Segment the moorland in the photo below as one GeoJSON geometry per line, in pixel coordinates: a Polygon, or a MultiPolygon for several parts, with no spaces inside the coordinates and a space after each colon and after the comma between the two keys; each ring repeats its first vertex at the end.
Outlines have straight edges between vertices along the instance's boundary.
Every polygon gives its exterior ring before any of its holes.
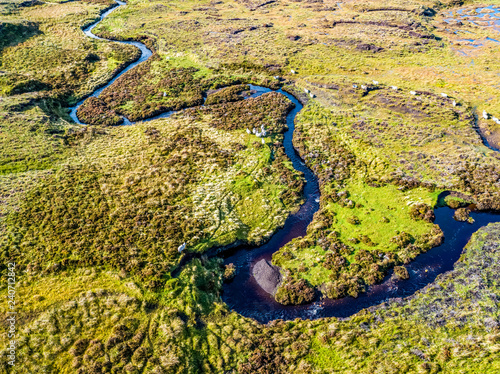
{"type": "MultiPolygon", "coordinates": [[[[2,340],[2,373],[439,373],[498,372],[500,342],[498,263],[500,252],[500,223],[491,223],[474,233],[453,270],[441,275],[410,297],[391,299],[345,318],[278,320],[263,324],[239,314],[222,300],[224,283],[238,276],[238,267],[225,263],[219,253],[230,248],[257,247],[266,242],[304,202],[305,176],[294,168],[284,148],[287,116],[295,104],[276,91],[253,96],[253,84],[293,94],[304,106],[294,120],[293,146],[319,182],[319,206],[305,234],[276,249],[271,259],[283,277],[273,298],[282,305],[316,302],[322,298],[355,298],[386,279],[418,279],[406,266],[447,239],[435,221],[435,210],[445,206],[455,209],[455,218],[466,225],[473,221],[469,212],[500,212],[500,103],[498,99],[500,42],[500,14],[494,1],[428,0],[392,0],[388,3],[366,0],[193,1],[131,0],[115,9],[91,31],[103,39],[90,39],[81,30],[99,20],[101,13],[117,5],[112,0],[14,1],[0,3],[0,246],[2,277],[6,280],[9,263],[16,263],[16,365],[8,365],[7,339],[2,340]],[[151,57],[123,74],[119,73],[141,55],[138,49],[118,41],[140,41],[152,51],[151,57]],[[98,97],[88,97],[77,110],[80,125],[69,117],[71,108],[118,75],[98,97]],[[152,118],[175,110],[168,118],[152,118]]],[[[1,282],[2,310],[7,310],[8,286],[1,282]]],[[[2,313],[2,325],[8,326],[7,315],[2,313]]]]}

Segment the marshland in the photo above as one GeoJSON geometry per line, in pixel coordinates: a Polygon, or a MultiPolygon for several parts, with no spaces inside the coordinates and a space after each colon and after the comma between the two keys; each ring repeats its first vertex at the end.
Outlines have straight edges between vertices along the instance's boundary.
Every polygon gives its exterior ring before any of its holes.
{"type": "MultiPolygon", "coordinates": [[[[130,0],[125,4],[107,0],[15,1],[0,5],[0,243],[4,280],[8,263],[16,262],[17,282],[16,306],[18,331],[15,366],[7,364],[7,338],[2,343],[2,373],[104,373],[379,373],[498,372],[500,339],[498,265],[500,242],[500,181],[498,75],[498,7],[494,2],[399,0],[386,4],[368,0],[334,1],[198,1],[130,0]],[[273,296],[263,290],[251,270],[262,258],[272,265],[280,279],[273,296]]],[[[7,296],[7,283],[2,281],[1,294],[7,296]]],[[[7,329],[6,313],[1,324],[7,329]]]]}

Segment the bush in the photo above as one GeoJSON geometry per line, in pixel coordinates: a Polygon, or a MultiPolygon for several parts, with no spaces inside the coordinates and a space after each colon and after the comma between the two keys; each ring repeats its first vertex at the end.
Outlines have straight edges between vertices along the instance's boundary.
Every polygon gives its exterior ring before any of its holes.
{"type": "Polygon", "coordinates": [[[224,274],[223,276],[225,280],[229,280],[233,279],[236,274],[236,268],[234,264],[233,263],[229,263],[231,264],[226,265],[224,270],[224,274]]]}
{"type": "Polygon", "coordinates": [[[435,218],[435,215],[433,209],[428,205],[424,203],[419,203],[412,205],[410,209],[410,215],[412,219],[417,220],[423,220],[430,223],[434,222],[435,218]]]}
{"type": "Polygon", "coordinates": [[[288,305],[292,304],[295,305],[309,303],[313,301],[315,297],[315,291],[313,287],[304,279],[298,280],[292,280],[279,287],[276,293],[275,297],[276,301],[284,305],[288,305]]]}
{"type": "Polygon", "coordinates": [[[116,111],[110,109],[107,105],[102,99],[94,97],[90,97],[79,107],[77,111],[77,115],[80,121],[88,125],[93,125],[112,126],[121,124],[123,122],[123,118],[116,113],[116,111]]]}
{"type": "Polygon", "coordinates": [[[474,219],[469,215],[470,211],[468,208],[458,208],[454,213],[454,214],[453,218],[458,221],[463,222],[467,222],[471,224],[474,223],[474,219]]]}
{"type": "Polygon", "coordinates": [[[405,232],[401,232],[400,234],[395,236],[391,238],[391,242],[396,244],[398,248],[403,248],[414,241],[414,239],[410,234],[405,232]]]}
{"type": "Polygon", "coordinates": [[[349,223],[353,225],[359,225],[361,223],[359,219],[359,218],[355,217],[357,216],[351,216],[353,217],[349,217],[345,220],[349,223]]]}
{"type": "Polygon", "coordinates": [[[402,279],[404,280],[409,279],[409,275],[408,271],[405,267],[401,266],[395,266],[394,269],[394,273],[398,279],[402,279]]]}
{"type": "Polygon", "coordinates": [[[241,95],[242,92],[249,90],[249,85],[234,85],[232,86],[226,87],[208,95],[205,102],[205,105],[209,105],[226,103],[240,101],[244,99],[243,95],[241,95]]]}

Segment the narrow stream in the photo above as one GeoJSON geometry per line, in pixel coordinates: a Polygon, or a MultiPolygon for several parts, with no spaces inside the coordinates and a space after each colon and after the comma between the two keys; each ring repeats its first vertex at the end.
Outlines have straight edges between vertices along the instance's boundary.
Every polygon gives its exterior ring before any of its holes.
{"type": "MultiPolygon", "coordinates": [[[[320,191],[317,178],[305,165],[296,152],[292,143],[295,117],[302,108],[301,103],[289,93],[278,90],[295,104],[295,108],[287,115],[288,130],[284,135],[284,148],[295,169],[302,172],[306,181],[304,192],[305,201],[298,212],[288,217],[283,228],[277,231],[268,242],[257,248],[239,248],[222,253],[226,263],[234,263],[237,267],[237,275],[233,281],[224,285],[223,299],[232,309],[245,316],[253,318],[264,323],[277,319],[291,320],[297,318],[312,319],[326,317],[347,317],[356,313],[362,309],[378,304],[391,298],[408,296],[432,282],[438,274],[451,270],[473,232],[491,222],[500,222],[500,215],[492,213],[470,213],[476,222],[472,225],[455,221],[452,217],[454,212],[448,208],[440,208],[435,211],[436,217],[435,223],[439,224],[445,235],[445,243],[417,257],[407,268],[410,274],[410,280],[395,280],[389,275],[382,284],[371,286],[366,293],[362,294],[356,299],[349,297],[337,300],[324,300],[301,306],[284,306],[274,301],[274,298],[261,289],[251,274],[251,267],[262,258],[270,260],[274,252],[294,238],[305,235],[307,227],[312,220],[314,214],[319,208],[320,191]]],[[[94,91],[90,96],[98,97],[104,89],[108,88],[122,75],[150,57],[152,53],[143,43],[130,41],[113,41],[101,38],[92,33],[95,26],[115,10],[126,3],[116,0],[117,5],[102,14],[99,20],[82,31],[91,38],[134,45],[141,50],[141,57],[124,69],[104,86],[94,91]]],[[[262,87],[250,85],[253,93],[250,97],[256,97],[272,90],[262,87]]],[[[82,124],[76,114],[78,107],[86,100],[82,98],[71,110],[71,117],[77,123],[82,124]]],[[[169,116],[174,112],[167,112],[145,120],[148,121],[169,116]]],[[[133,123],[124,118],[125,126],[133,123]]]]}
{"type": "MultiPolygon", "coordinates": [[[[114,83],[119,77],[139,64],[147,60],[151,57],[152,53],[143,43],[132,41],[114,41],[102,38],[92,33],[92,31],[101,21],[118,8],[126,5],[126,3],[118,0],[113,0],[118,4],[104,13],[100,16],[99,20],[89,26],[83,30],[84,34],[93,39],[115,42],[132,45],[138,48],[141,52],[139,59],[129,65],[125,68],[105,85],[97,89],[90,95],[79,101],[75,106],[71,108],[70,117],[77,123],[83,125],[83,123],[77,118],[77,110],[88,97],[98,97],[103,91],[114,83]]],[[[124,125],[128,125],[132,123],[124,117],[124,125]]]]}

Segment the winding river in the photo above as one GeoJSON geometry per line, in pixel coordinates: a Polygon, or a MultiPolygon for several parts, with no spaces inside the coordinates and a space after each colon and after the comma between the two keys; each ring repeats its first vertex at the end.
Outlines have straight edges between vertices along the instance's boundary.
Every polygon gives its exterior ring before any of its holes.
{"type": "MultiPolygon", "coordinates": [[[[224,285],[222,298],[230,308],[243,315],[264,323],[277,319],[290,320],[297,318],[312,319],[327,317],[348,317],[365,308],[379,304],[392,298],[399,298],[409,296],[434,281],[437,275],[453,269],[454,263],[458,260],[463,249],[472,234],[487,223],[500,221],[500,214],[472,212],[471,216],[476,220],[474,224],[458,222],[453,219],[453,210],[446,208],[435,209],[436,221],[446,235],[444,244],[418,256],[407,268],[410,274],[410,280],[396,280],[389,274],[383,283],[369,287],[367,291],[355,299],[350,297],[337,300],[326,299],[299,306],[284,306],[276,302],[273,297],[260,288],[251,274],[252,266],[261,259],[270,260],[273,253],[294,238],[305,235],[307,227],[312,220],[313,215],[319,208],[319,200],[320,194],[318,181],[314,174],[307,168],[294,149],[292,142],[295,116],[302,108],[302,104],[291,94],[278,90],[295,104],[295,108],[287,115],[288,130],[284,135],[284,148],[295,169],[303,172],[306,181],[304,191],[305,202],[296,213],[289,216],[283,228],[277,231],[268,242],[259,247],[239,247],[222,253],[226,263],[234,263],[237,268],[237,274],[233,281],[224,285]]],[[[143,43],[131,41],[118,41],[135,46],[141,50],[141,57],[119,73],[104,86],[94,91],[90,96],[97,97],[102,91],[110,86],[123,74],[149,58],[153,54],[143,43]]],[[[112,12],[127,3],[116,0],[117,6],[108,10],[101,15],[100,19],[83,30],[86,35],[94,39],[107,40],[99,37],[92,33],[93,28],[112,12]]],[[[250,97],[255,97],[273,90],[263,87],[250,85],[253,93],[250,97]]],[[[71,108],[70,115],[75,122],[82,124],[76,114],[78,107],[83,103],[84,99],[71,108]]],[[[173,112],[165,112],[148,120],[169,117],[173,112]]],[[[124,118],[124,125],[132,124],[128,119],[124,118]]]]}

